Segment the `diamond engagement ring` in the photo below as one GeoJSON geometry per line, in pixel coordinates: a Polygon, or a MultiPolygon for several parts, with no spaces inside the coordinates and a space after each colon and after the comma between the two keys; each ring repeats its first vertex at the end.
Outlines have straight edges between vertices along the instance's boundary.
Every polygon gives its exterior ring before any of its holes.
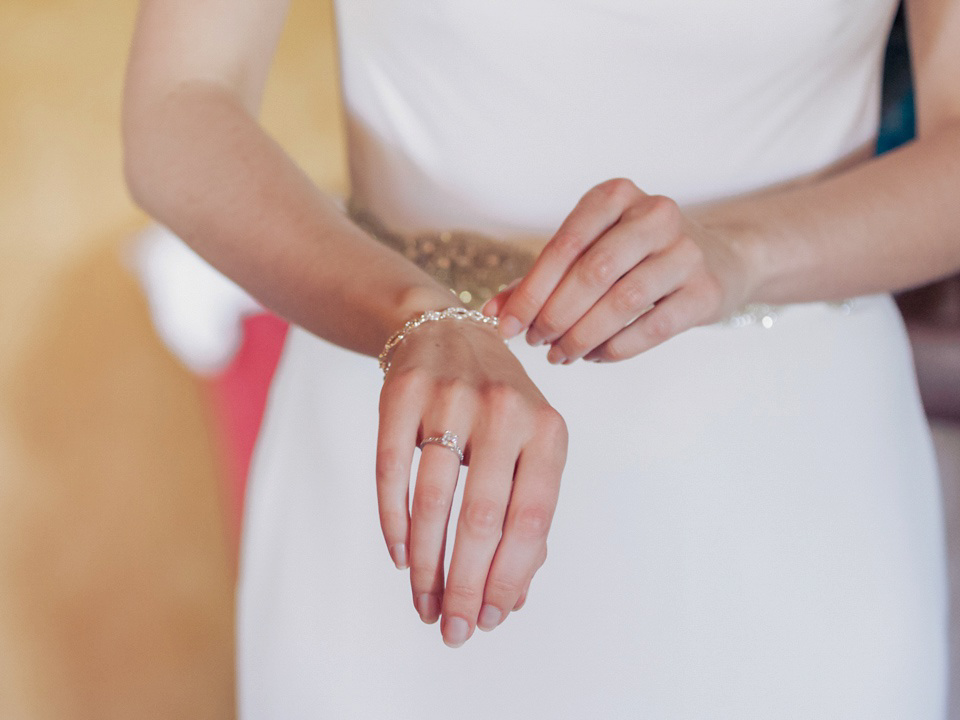
{"type": "Polygon", "coordinates": [[[464,459],[464,454],[458,442],[458,436],[454,433],[450,431],[445,431],[442,437],[435,436],[426,438],[419,445],[421,451],[426,444],[434,444],[439,445],[452,451],[458,455],[461,465],[464,459]]]}

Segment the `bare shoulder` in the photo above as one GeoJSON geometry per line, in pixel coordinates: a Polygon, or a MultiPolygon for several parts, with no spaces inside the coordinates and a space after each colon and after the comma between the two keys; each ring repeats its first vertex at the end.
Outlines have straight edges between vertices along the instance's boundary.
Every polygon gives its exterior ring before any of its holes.
{"type": "Polygon", "coordinates": [[[960,0],[906,0],[907,22],[913,67],[918,115],[918,129],[920,136],[946,126],[960,124],[960,84],[956,79],[960,74],[960,0]]]}

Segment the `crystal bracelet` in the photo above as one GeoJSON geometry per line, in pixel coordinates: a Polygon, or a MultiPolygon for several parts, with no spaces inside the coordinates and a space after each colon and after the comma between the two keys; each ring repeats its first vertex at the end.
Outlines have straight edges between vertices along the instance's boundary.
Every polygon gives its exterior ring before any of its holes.
{"type": "Polygon", "coordinates": [[[390,355],[394,349],[398,345],[412,332],[425,323],[448,319],[473,322],[490,326],[496,328],[499,323],[498,318],[486,316],[477,310],[470,310],[463,307],[455,306],[440,310],[430,310],[405,323],[403,327],[391,336],[385,345],[383,350],[378,357],[380,366],[385,378],[390,366],[390,355]]]}

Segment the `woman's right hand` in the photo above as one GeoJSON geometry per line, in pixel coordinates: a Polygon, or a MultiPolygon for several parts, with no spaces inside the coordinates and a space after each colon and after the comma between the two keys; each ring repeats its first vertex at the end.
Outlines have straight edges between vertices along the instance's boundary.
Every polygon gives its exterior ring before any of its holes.
{"type": "Polygon", "coordinates": [[[445,644],[459,648],[477,628],[492,630],[512,611],[523,606],[532,577],[546,559],[546,539],[556,505],[567,446],[567,429],[561,416],[549,405],[493,327],[450,319],[423,324],[395,348],[380,397],[380,419],[376,466],[379,512],[386,544],[397,567],[409,566],[414,605],[424,622],[432,623],[442,616],[441,630],[445,644]],[[457,434],[468,467],[449,572],[444,578],[444,554],[448,522],[459,469],[457,453],[436,443],[423,446],[411,511],[409,489],[413,449],[426,438],[442,436],[447,430],[457,434]]]}

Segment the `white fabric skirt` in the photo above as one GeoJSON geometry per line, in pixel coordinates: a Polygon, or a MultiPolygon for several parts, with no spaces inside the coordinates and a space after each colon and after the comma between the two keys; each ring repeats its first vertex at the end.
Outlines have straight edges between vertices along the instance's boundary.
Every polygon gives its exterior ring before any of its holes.
{"type": "Polygon", "coordinates": [[[489,635],[479,631],[459,650],[445,647],[437,625],[423,625],[413,607],[408,575],[392,567],[379,527],[373,471],[380,378],[376,361],[338,348],[299,330],[292,330],[274,384],[249,487],[239,592],[239,703],[242,718],[542,719],[551,718],[942,720],[945,714],[947,612],[942,505],[929,432],[918,398],[909,348],[899,315],[888,295],[859,299],[849,314],[823,303],[788,307],[772,326],[695,328],[630,362],[551,367],[543,349],[510,342],[532,378],[569,424],[569,453],[545,565],[534,578],[526,606],[489,635]]]}

